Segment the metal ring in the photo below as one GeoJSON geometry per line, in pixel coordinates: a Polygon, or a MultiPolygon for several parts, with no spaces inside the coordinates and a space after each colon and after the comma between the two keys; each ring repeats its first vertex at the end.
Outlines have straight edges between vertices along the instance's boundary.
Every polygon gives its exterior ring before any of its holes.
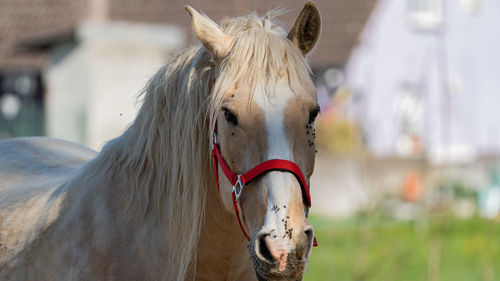
{"type": "Polygon", "coordinates": [[[238,177],[237,181],[233,187],[233,192],[235,196],[235,202],[237,202],[238,201],[240,196],[242,192],[242,190],[244,186],[241,181],[241,174],[238,174],[237,177],[238,177]],[[239,185],[239,191],[237,187],[237,186],[239,185]]]}

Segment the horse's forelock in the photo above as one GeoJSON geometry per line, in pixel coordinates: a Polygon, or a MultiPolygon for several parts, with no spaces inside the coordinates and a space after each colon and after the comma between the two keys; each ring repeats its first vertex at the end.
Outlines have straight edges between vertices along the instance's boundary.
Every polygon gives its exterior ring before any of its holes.
{"type": "Polygon", "coordinates": [[[235,42],[229,54],[221,63],[219,67],[219,72],[211,98],[210,117],[216,117],[226,95],[235,86],[235,82],[244,83],[249,87],[251,98],[255,91],[255,87],[264,86],[266,90],[258,92],[267,95],[272,95],[276,92],[274,88],[278,81],[284,78],[294,82],[307,88],[313,88],[311,77],[311,70],[300,50],[290,41],[286,38],[287,34],[275,21],[275,17],[282,14],[285,10],[272,10],[264,17],[259,17],[254,13],[244,17],[227,19],[223,21],[224,32],[236,38],[235,42]]]}

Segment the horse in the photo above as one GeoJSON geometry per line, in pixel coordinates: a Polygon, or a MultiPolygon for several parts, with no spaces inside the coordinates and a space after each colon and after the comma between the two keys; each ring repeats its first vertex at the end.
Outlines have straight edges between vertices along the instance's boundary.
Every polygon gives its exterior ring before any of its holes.
{"type": "Polygon", "coordinates": [[[186,6],[194,32],[201,45],[187,49],[170,59],[147,83],[141,94],[142,104],[137,116],[122,135],[108,142],[99,153],[74,143],[43,137],[17,138],[0,141],[0,280],[279,280],[301,280],[306,269],[313,244],[314,230],[307,220],[310,203],[307,185],[314,169],[314,121],[319,111],[318,102],[306,56],[316,44],[320,31],[320,15],[314,4],[307,2],[289,33],[275,23],[276,11],[269,12],[262,18],[255,14],[223,20],[220,25],[190,6],[186,6]]]}

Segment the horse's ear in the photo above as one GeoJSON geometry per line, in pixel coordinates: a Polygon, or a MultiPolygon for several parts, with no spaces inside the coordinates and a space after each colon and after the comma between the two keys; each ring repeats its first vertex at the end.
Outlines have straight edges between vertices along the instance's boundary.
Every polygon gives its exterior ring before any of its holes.
{"type": "Polygon", "coordinates": [[[320,33],[321,25],[321,21],[319,12],[317,8],[312,2],[307,2],[304,7],[291,30],[288,35],[288,39],[292,41],[303,53],[305,55],[314,47],[319,37],[320,33]]]}
{"type": "Polygon", "coordinates": [[[229,52],[233,44],[234,40],[232,36],[226,35],[216,23],[206,16],[200,13],[189,5],[188,4],[185,8],[191,16],[193,29],[196,36],[206,49],[210,51],[214,56],[217,61],[225,57],[229,52]]]}

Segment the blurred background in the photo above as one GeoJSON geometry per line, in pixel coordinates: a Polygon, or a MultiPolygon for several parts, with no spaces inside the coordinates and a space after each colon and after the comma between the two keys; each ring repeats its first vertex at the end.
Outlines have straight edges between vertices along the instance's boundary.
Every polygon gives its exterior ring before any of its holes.
{"type": "MultiPolygon", "coordinates": [[[[316,126],[318,153],[312,184],[313,205],[311,218],[320,246],[314,249],[305,280],[500,280],[500,0],[316,0],[323,22],[321,39],[310,58],[322,112],[316,126]]],[[[99,150],[106,141],[119,135],[134,118],[138,108],[137,95],[146,82],[169,57],[190,45],[197,43],[191,31],[190,20],[182,6],[189,3],[217,21],[227,16],[240,16],[254,10],[261,14],[270,9],[281,7],[288,9],[288,13],[280,18],[285,28],[291,28],[305,1],[239,0],[223,3],[219,1],[135,0],[0,0],[0,139],[24,136],[47,136],[67,139],[99,150]]]]}

